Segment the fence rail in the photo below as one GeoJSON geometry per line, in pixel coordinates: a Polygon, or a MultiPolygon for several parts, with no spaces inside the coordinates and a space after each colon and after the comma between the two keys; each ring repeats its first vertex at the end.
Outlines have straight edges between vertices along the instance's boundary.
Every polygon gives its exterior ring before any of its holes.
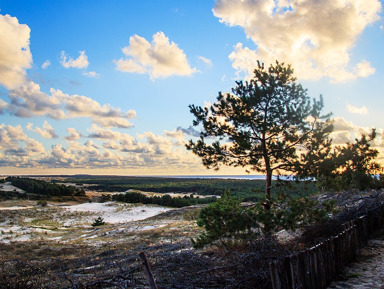
{"type": "Polygon", "coordinates": [[[343,270],[347,264],[355,260],[358,249],[362,247],[373,233],[384,226],[384,204],[377,208],[367,212],[365,215],[343,224],[343,231],[308,249],[277,260],[273,260],[270,264],[270,270],[273,289],[322,289],[327,287],[343,270]]]}

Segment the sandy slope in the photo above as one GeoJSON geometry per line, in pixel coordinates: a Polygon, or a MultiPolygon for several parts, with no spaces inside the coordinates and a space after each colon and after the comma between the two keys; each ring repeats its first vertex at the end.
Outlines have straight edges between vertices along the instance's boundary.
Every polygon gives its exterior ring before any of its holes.
{"type": "Polygon", "coordinates": [[[66,206],[60,207],[73,212],[88,212],[92,213],[96,216],[101,216],[105,222],[110,223],[117,223],[130,222],[134,221],[141,220],[151,217],[170,210],[171,209],[163,207],[155,206],[144,205],[136,206],[128,206],[125,204],[121,204],[113,202],[107,202],[103,203],[86,203],[70,206],[66,206]]]}
{"type": "Polygon", "coordinates": [[[53,240],[60,241],[76,239],[84,233],[93,230],[92,224],[96,218],[102,217],[105,223],[109,225],[124,225],[126,229],[135,228],[139,230],[147,228],[148,224],[143,225],[143,228],[139,228],[135,223],[168,211],[172,209],[163,207],[150,205],[141,205],[137,206],[130,204],[111,202],[103,203],[86,203],[68,206],[57,205],[50,205],[46,207],[32,206],[22,206],[18,205],[14,206],[0,208],[0,242],[8,243],[14,241],[45,240],[53,240]]]}
{"type": "Polygon", "coordinates": [[[353,263],[346,268],[344,275],[345,280],[332,283],[328,288],[345,289],[343,288],[364,289],[377,289],[384,288],[384,237],[381,238],[373,239],[368,242],[368,245],[361,250],[361,254],[358,258],[357,262],[353,263]]]}

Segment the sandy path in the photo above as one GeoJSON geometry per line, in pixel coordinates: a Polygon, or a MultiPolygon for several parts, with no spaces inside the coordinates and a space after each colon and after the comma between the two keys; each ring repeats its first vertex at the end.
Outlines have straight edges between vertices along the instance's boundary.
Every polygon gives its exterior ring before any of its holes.
{"type": "Polygon", "coordinates": [[[370,240],[367,246],[362,249],[357,261],[346,268],[344,276],[347,280],[343,281],[333,282],[328,288],[344,289],[346,288],[363,289],[367,288],[374,289],[384,289],[384,236],[380,238],[370,240]]]}

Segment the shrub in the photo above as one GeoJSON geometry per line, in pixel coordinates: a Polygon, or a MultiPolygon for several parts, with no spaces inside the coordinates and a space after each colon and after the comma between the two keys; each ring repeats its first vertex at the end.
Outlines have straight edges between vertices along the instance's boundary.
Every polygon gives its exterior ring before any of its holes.
{"type": "Polygon", "coordinates": [[[290,198],[286,195],[282,194],[276,199],[274,199],[269,209],[264,208],[264,202],[259,202],[254,205],[246,207],[242,206],[240,200],[232,196],[227,192],[222,198],[202,209],[197,220],[197,225],[204,228],[205,232],[197,236],[192,242],[195,248],[200,248],[206,245],[220,241],[223,246],[227,248],[227,242],[235,240],[245,240],[250,237],[254,237],[262,233],[269,235],[282,229],[293,229],[310,224],[324,222],[329,219],[329,214],[334,211],[334,202],[328,202],[320,203],[317,201],[306,198],[290,198]]]}
{"type": "Polygon", "coordinates": [[[322,223],[328,220],[329,214],[334,212],[335,201],[319,203],[318,201],[305,197],[297,198],[292,198],[285,194],[280,194],[273,202],[270,210],[265,210],[261,204],[261,203],[256,204],[255,209],[255,215],[256,219],[262,226],[264,232],[267,233],[275,232],[284,229],[289,229],[293,230],[306,225],[317,223],[322,223]]]}
{"type": "Polygon", "coordinates": [[[48,203],[47,202],[46,200],[37,200],[36,205],[43,207],[46,207],[48,203]]]}
{"type": "Polygon", "coordinates": [[[92,224],[93,228],[94,227],[105,225],[104,219],[100,216],[97,218],[96,218],[92,224]]]}
{"type": "Polygon", "coordinates": [[[200,227],[204,227],[205,232],[197,236],[196,239],[192,239],[192,242],[195,248],[200,248],[208,244],[210,244],[216,241],[220,241],[223,246],[227,248],[226,243],[233,240],[245,239],[252,233],[251,229],[257,225],[254,221],[253,215],[251,210],[242,208],[240,199],[234,197],[227,191],[222,197],[215,202],[210,204],[205,208],[200,211],[199,218],[196,223],[200,227]]]}
{"type": "Polygon", "coordinates": [[[186,210],[186,211],[182,213],[183,220],[189,221],[196,220],[199,218],[200,210],[201,209],[193,209],[189,210],[186,210]]]}

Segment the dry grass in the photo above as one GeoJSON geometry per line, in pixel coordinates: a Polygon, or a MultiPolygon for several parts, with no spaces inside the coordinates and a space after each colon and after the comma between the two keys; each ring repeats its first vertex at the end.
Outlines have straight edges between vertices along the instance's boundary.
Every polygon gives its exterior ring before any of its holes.
{"type": "MultiPolygon", "coordinates": [[[[37,206],[31,208],[16,210],[2,210],[0,216],[0,276],[0,288],[71,288],[80,287],[87,284],[88,288],[109,288],[107,282],[115,284],[110,288],[126,288],[129,283],[131,287],[139,288],[145,286],[146,282],[137,257],[139,251],[143,250],[151,254],[157,252],[164,252],[165,248],[177,249],[190,247],[189,238],[197,234],[196,227],[193,221],[185,220],[181,211],[170,216],[159,216],[140,221],[131,222],[123,224],[109,224],[95,228],[91,227],[89,219],[96,216],[86,212],[77,212],[65,211],[61,208],[52,206],[44,207],[37,206]],[[120,276],[118,281],[113,281],[114,276],[120,276]]],[[[115,211],[122,212],[129,209],[128,206],[118,206],[115,211]]]]}
{"type": "Polygon", "coordinates": [[[169,211],[148,219],[121,224],[108,224],[99,227],[83,226],[81,221],[89,216],[82,213],[61,213],[60,208],[48,207],[37,207],[18,211],[7,211],[5,215],[1,215],[3,223],[11,223],[15,226],[36,230],[27,241],[15,242],[14,231],[9,237],[7,243],[0,243],[0,284],[5,284],[1,289],[8,288],[149,288],[138,255],[143,250],[150,261],[154,275],[160,288],[268,288],[267,263],[271,254],[285,254],[275,241],[235,244],[231,247],[232,253],[216,248],[200,251],[192,250],[190,238],[200,233],[202,229],[196,226],[195,220],[200,208],[193,207],[169,211]],[[74,226],[63,227],[69,220],[74,220],[74,226]]]}

